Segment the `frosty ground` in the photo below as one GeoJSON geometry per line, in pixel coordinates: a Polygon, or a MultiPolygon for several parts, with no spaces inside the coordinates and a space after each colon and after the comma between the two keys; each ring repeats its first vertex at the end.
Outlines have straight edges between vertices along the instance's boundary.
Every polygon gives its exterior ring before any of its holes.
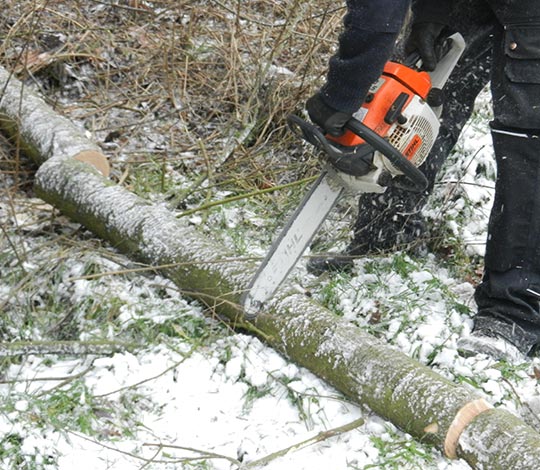
{"type": "MultiPolygon", "coordinates": [[[[3,313],[1,378],[0,457],[4,469],[234,469],[239,468],[298,469],[469,469],[464,461],[451,461],[346,398],[306,370],[295,366],[248,334],[232,331],[210,312],[164,278],[126,258],[36,198],[31,189],[33,167],[12,142],[2,142],[0,157],[0,309],[3,313]],[[327,430],[342,431],[332,438],[327,430]]],[[[265,6],[280,25],[284,12],[264,2],[253,2],[253,10],[237,11],[235,2],[212,2],[216,12],[201,19],[206,2],[146,2],[158,15],[116,9],[103,3],[58,2],[39,12],[47,25],[47,33],[69,46],[68,37],[84,37],[83,20],[109,26],[110,38],[91,49],[95,62],[79,51],[52,71],[49,66],[33,61],[35,76],[25,77],[27,85],[45,94],[56,108],[90,133],[111,157],[116,182],[184,215],[204,233],[235,249],[241,257],[263,256],[275,232],[307,188],[303,185],[265,195],[264,189],[306,177],[304,166],[316,175],[318,160],[296,142],[282,143],[287,134],[267,122],[281,122],[278,106],[254,124],[242,93],[233,113],[230,95],[210,95],[202,81],[191,84],[188,79],[215,63],[216,23],[244,21],[245,32],[262,28],[273,17],[259,12],[265,6]],[[205,35],[206,42],[190,39],[190,55],[180,55],[175,70],[195,69],[172,91],[157,67],[137,56],[139,48],[154,47],[154,39],[176,25],[205,35]],[[245,181],[256,181],[262,196],[233,201],[210,208],[209,204],[252,189],[245,181]],[[284,170],[278,176],[258,168],[266,165],[284,170]],[[134,48],[112,54],[112,43],[134,48]],[[71,30],[53,22],[68,18],[71,30]],[[243,169],[255,167],[261,172],[245,174],[243,169]],[[237,177],[231,184],[224,175],[237,177]]],[[[495,172],[487,123],[490,117],[489,94],[484,92],[424,211],[430,230],[422,256],[412,256],[397,249],[394,253],[357,259],[353,273],[313,277],[305,271],[305,257],[292,276],[321,303],[351,322],[351,328],[363,328],[457,383],[477,389],[492,404],[508,409],[540,430],[540,359],[512,365],[480,356],[465,359],[456,353],[456,340],[469,332],[474,311],[473,292],[479,278],[495,172]]],[[[354,198],[343,201],[323,227],[310,254],[320,251],[338,251],[346,246],[354,210],[354,198]]],[[[297,76],[290,50],[270,56],[262,89],[270,89],[277,104],[292,97],[282,81],[297,76]]],[[[23,8],[34,2],[7,2],[6,18],[12,18],[10,38],[1,49],[7,66],[13,66],[23,41],[45,47],[24,29],[23,8]]],[[[256,66],[253,58],[238,54],[246,70],[256,66]]],[[[265,95],[250,103],[262,109],[265,95]]]]}

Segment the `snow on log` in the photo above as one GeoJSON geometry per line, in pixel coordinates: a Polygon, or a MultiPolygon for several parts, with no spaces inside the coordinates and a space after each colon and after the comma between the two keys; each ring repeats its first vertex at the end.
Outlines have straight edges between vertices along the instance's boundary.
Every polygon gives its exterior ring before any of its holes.
{"type": "MultiPolygon", "coordinates": [[[[512,415],[493,408],[469,389],[455,384],[368,334],[340,319],[304,295],[287,285],[278,292],[275,299],[254,322],[254,330],[259,337],[297,363],[309,369],[358,403],[366,405],[376,413],[417,438],[432,443],[451,458],[463,457],[476,469],[514,468],[536,470],[540,459],[540,434],[512,415]]],[[[160,271],[192,296],[211,306],[217,313],[242,326],[242,313],[238,301],[256,267],[237,259],[234,254],[201,235],[195,228],[178,219],[163,206],[153,205],[107,180],[90,167],[77,161],[52,158],[42,165],[36,176],[36,188],[38,195],[133,258],[160,267],[160,271]]]]}
{"type": "Polygon", "coordinates": [[[34,159],[39,164],[52,157],[63,158],[75,158],[95,166],[103,175],[108,176],[109,172],[109,166],[107,158],[102,154],[99,147],[84,135],[84,133],[67,119],[59,115],[38,96],[6,70],[0,66],[0,128],[9,136],[15,140],[22,150],[34,159]]]}
{"type": "MultiPolygon", "coordinates": [[[[356,402],[364,405],[417,438],[432,443],[449,457],[463,457],[475,468],[536,470],[540,459],[540,434],[505,411],[493,409],[470,389],[455,384],[359,329],[340,319],[286,283],[250,327],[263,340],[298,364],[309,369],[356,402]]],[[[180,288],[211,307],[219,314],[240,326],[246,326],[238,299],[257,268],[207,238],[161,205],[153,205],[105,178],[108,167],[97,146],[86,138],[83,131],[55,113],[38,97],[0,68],[0,109],[1,125],[11,136],[16,138],[41,167],[36,174],[36,190],[39,196],[129,256],[157,267],[180,288]],[[88,155],[95,157],[98,165],[88,165],[88,155]]]]}

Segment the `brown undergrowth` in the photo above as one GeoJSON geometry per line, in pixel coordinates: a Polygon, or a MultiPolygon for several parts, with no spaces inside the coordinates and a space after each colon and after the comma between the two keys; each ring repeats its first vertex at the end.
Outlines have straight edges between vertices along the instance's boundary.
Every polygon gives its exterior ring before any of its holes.
{"type": "MultiPolygon", "coordinates": [[[[129,186],[140,171],[162,166],[166,178],[188,177],[207,187],[216,185],[232,192],[248,192],[267,188],[310,174],[315,163],[300,150],[297,142],[286,130],[286,115],[301,108],[307,96],[320,85],[344,11],[328,0],[306,1],[234,0],[88,1],[28,0],[18,1],[6,0],[0,22],[0,62],[28,85],[41,89],[53,106],[85,127],[102,146],[111,159],[114,177],[129,186]]],[[[162,187],[180,207],[182,197],[199,188],[187,187],[180,198],[173,187],[162,187]]]]}

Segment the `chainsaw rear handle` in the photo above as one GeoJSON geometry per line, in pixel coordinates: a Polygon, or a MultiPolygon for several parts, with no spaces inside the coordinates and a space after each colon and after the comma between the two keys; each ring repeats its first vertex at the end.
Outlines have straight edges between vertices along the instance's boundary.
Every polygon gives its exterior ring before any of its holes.
{"type": "MultiPolygon", "coordinates": [[[[352,118],[346,123],[345,127],[360,137],[374,149],[382,153],[405,177],[405,181],[401,181],[395,185],[413,192],[420,192],[426,189],[428,182],[424,174],[391,144],[357,119],[352,118]]],[[[320,129],[295,115],[289,115],[288,120],[289,125],[294,132],[300,129],[305,140],[326,153],[331,163],[344,172],[356,176],[366,175],[372,167],[359,155],[352,153],[348,154],[340,151],[330,143],[320,129]],[[345,160],[349,161],[350,171],[344,170],[339,165],[345,160]]]]}
{"type": "Polygon", "coordinates": [[[396,168],[403,173],[408,182],[400,182],[397,185],[404,189],[414,192],[420,192],[425,190],[428,185],[428,181],[425,175],[398,150],[385,139],[380,136],[356,118],[352,118],[346,123],[345,127],[363,139],[375,149],[383,154],[390,162],[396,168]]]}

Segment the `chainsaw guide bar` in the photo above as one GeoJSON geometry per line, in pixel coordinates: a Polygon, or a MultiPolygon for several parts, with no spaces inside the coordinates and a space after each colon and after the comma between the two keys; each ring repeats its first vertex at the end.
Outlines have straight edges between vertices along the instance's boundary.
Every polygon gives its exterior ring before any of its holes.
{"type": "Polygon", "coordinates": [[[271,297],[292,269],[318,230],[345,190],[344,186],[335,181],[334,171],[329,168],[324,171],[313,185],[293,214],[273,244],[271,249],[257,271],[241,301],[244,306],[246,317],[251,318],[255,317],[264,303],[271,297]]]}

